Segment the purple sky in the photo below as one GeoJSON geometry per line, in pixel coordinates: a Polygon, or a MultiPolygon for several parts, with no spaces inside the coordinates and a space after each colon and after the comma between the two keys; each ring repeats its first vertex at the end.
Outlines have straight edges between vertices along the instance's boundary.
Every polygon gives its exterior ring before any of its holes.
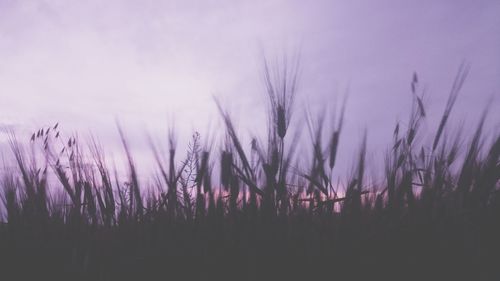
{"type": "MultiPolygon", "coordinates": [[[[458,67],[464,59],[471,64],[471,72],[453,112],[453,120],[463,121],[472,126],[490,98],[494,97],[488,124],[488,132],[499,132],[500,109],[500,1],[427,0],[423,1],[126,1],[107,0],[71,1],[64,0],[30,1],[0,0],[0,124],[10,126],[23,135],[58,121],[67,132],[77,131],[84,136],[89,130],[99,137],[108,151],[120,151],[115,124],[115,117],[123,124],[140,159],[151,155],[144,143],[143,132],[148,131],[164,141],[168,122],[174,117],[181,140],[189,136],[194,127],[203,131],[209,119],[219,120],[212,97],[217,95],[233,114],[243,133],[259,132],[264,125],[265,94],[261,78],[261,49],[270,57],[293,52],[300,46],[302,55],[302,76],[297,102],[298,107],[309,103],[312,109],[329,104],[349,87],[346,129],[341,141],[340,163],[346,170],[351,164],[349,156],[355,151],[364,128],[368,128],[370,150],[379,151],[388,144],[396,120],[405,121],[410,103],[410,84],[412,73],[417,70],[423,86],[427,88],[426,100],[429,116],[426,129],[434,132],[458,67]]],[[[299,109],[295,117],[302,118],[303,110],[299,109]]],[[[0,140],[5,148],[5,135],[0,140]]],[[[376,157],[375,164],[383,163],[376,157]]]]}

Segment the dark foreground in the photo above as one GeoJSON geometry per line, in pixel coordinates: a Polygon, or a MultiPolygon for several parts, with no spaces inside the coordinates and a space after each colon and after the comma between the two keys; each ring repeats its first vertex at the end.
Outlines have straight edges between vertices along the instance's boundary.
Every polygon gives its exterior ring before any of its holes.
{"type": "Polygon", "coordinates": [[[451,215],[438,218],[427,212],[415,213],[409,212],[401,216],[394,217],[386,210],[363,212],[354,216],[311,215],[304,211],[289,217],[266,219],[239,214],[232,218],[212,217],[201,223],[183,221],[157,221],[123,225],[111,228],[95,227],[84,228],[52,222],[42,225],[3,228],[0,237],[0,264],[2,280],[313,280],[317,278],[332,280],[496,280],[500,277],[498,264],[500,249],[498,219],[498,209],[479,213],[469,212],[457,217],[451,215]]]}

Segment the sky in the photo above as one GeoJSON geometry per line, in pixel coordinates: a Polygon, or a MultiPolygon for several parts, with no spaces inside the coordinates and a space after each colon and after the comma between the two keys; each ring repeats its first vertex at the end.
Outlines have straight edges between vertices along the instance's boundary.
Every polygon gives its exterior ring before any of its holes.
{"type": "MultiPolygon", "coordinates": [[[[464,123],[466,129],[470,130],[488,103],[492,109],[487,121],[487,133],[499,133],[500,104],[500,1],[427,0],[421,1],[297,1],[164,1],[152,0],[136,1],[0,0],[0,126],[15,130],[16,134],[28,136],[37,129],[58,122],[67,135],[77,132],[84,137],[90,134],[97,136],[106,150],[115,155],[121,152],[116,125],[117,119],[124,128],[138,161],[146,161],[151,155],[145,139],[146,132],[165,144],[169,124],[175,124],[180,140],[188,139],[193,130],[204,131],[210,122],[212,130],[221,131],[220,120],[214,101],[215,96],[230,111],[243,135],[261,134],[265,125],[266,94],[262,80],[263,53],[270,60],[299,52],[301,56],[301,74],[294,118],[296,123],[303,119],[306,105],[316,112],[323,108],[332,108],[347,91],[348,95],[345,129],[341,138],[340,171],[348,170],[352,165],[352,156],[361,142],[363,131],[367,128],[370,154],[375,166],[383,164],[377,155],[389,144],[396,121],[406,122],[411,100],[410,84],[413,73],[417,71],[429,114],[423,130],[435,131],[458,67],[464,60],[471,65],[471,71],[453,112],[453,120],[464,123]]],[[[6,138],[4,134],[0,139],[0,150],[6,152],[6,138]]]]}

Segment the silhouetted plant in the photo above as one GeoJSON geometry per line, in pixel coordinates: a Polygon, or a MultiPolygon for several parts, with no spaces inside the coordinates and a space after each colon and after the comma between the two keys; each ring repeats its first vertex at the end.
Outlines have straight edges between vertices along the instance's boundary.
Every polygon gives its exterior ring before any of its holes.
{"type": "Polygon", "coordinates": [[[162,276],[178,279],[256,280],[261,279],[300,280],[329,276],[342,279],[380,278],[405,280],[410,272],[421,278],[495,280],[499,275],[495,263],[500,252],[499,234],[500,188],[500,135],[496,134],[492,142],[487,142],[484,131],[486,109],[470,141],[465,142],[463,129],[451,135],[447,129],[451,112],[469,69],[467,65],[461,66],[440,122],[431,143],[425,143],[420,128],[427,115],[418,76],[414,73],[411,83],[412,104],[407,122],[397,123],[393,133],[393,143],[386,154],[382,182],[367,177],[368,136],[364,132],[352,177],[333,179],[332,172],[336,166],[344,120],[345,100],[333,121],[322,111],[314,121],[310,112],[306,117],[310,135],[310,144],[299,142],[297,136],[290,137],[290,123],[298,76],[298,63],[291,67],[285,62],[282,68],[271,69],[265,62],[265,84],[270,104],[267,144],[263,144],[253,137],[249,148],[245,147],[229,114],[217,103],[227,135],[220,152],[200,142],[209,138],[194,132],[185,157],[176,161],[176,140],[173,128],[169,131],[168,150],[165,157],[149,137],[149,143],[159,171],[151,183],[140,180],[132,153],[122,129],[118,127],[126,158],[128,174],[125,179],[109,168],[103,150],[94,138],[86,151],[76,135],[65,139],[58,124],[40,129],[31,135],[28,148],[11,133],[9,141],[17,168],[5,170],[1,180],[2,217],[6,223],[0,226],[0,275],[22,279],[49,277],[53,279],[124,280],[162,276]],[[299,146],[311,145],[311,153],[295,154],[299,146]],[[215,180],[211,175],[218,169],[221,177],[215,180]],[[310,167],[305,166],[304,158],[311,158],[310,167]]]}

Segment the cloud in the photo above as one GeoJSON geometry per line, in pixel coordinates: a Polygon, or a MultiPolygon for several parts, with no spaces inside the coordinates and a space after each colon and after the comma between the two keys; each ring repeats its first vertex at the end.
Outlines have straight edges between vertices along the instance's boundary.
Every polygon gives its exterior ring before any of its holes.
{"type": "MultiPolygon", "coordinates": [[[[306,100],[314,106],[323,104],[349,85],[350,91],[345,138],[356,139],[365,126],[369,128],[369,138],[382,146],[387,140],[396,118],[404,121],[409,102],[409,82],[413,72],[417,70],[428,89],[431,121],[438,119],[458,65],[464,58],[472,63],[472,71],[457,104],[456,114],[475,119],[490,96],[500,88],[499,25],[500,3],[493,1],[423,1],[402,4],[398,1],[318,1],[313,4],[302,1],[72,1],[5,1],[0,1],[0,123],[9,118],[24,128],[34,128],[60,121],[70,131],[93,131],[109,142],[115,135],[114,119],[119,118],[131,134],[139,139],[145,128],[155,131],[166,126],[166,117],[174,111],[182,134],[189,137],[191,128],[205,127],[208,118],[217,118],[217,113],[211,97],[215,94],[227,100],[241,127],[254,131],[262,130],[263,108],[256,108],[265,98],[260,78],[260,47],[272,58],[301,46],[303,61],[303,72],[299,106],[306,100]]],[[[346,159],[355,149],[356,141],[346,142],[346,159]]],[[[500,113],[492,112],[494,119],[499,119],[500,113]]]]}

